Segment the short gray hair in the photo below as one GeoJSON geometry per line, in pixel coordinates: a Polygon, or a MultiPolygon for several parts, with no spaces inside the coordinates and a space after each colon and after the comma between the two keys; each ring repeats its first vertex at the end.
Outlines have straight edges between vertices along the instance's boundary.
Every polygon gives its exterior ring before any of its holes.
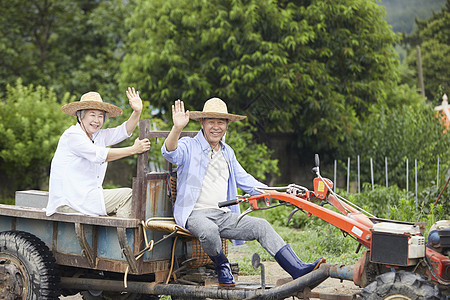
{"type": "MultiPolygon", "coordinates": [[[[81,122],[81,121],[84,117],[86,113],[89,109],[84,109],[76,111],[77,121],[80,122],[81,122]]],[[[108,114],[105,110],[104,112],[104,121],[105,123],[108,119],[108,114]]]]}

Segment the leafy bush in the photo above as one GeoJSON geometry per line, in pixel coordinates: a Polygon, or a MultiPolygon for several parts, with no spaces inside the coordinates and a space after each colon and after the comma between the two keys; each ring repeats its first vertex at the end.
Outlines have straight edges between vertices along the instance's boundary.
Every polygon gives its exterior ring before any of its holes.
{"type": "Polygon", "coordinates": [[[53,91],[41,86],[23,86],[20,78],[14,87],[8,85],[5,98],[0,100],[0,168],[12,181],[10,195],[17,189],[27,189],[32,188],[39,189],[45,182],[49,173],[50,164],[60,136],[69,125],[74,123],[75,119],[69,117],[61,111],[61,105],[67,103],[70,97],[67,93],[62,99],[58,99],[53,91]]]}
{"type": "Polygon", "coordinates": [[[365,183],[363,185],[362,192],[358,194],[348,194],[344,192],[341,193],[341,196],[356,204],[363,209],[371,214],[380,218],[389,218],[390,212],[390,208],[394,206],[398,202],[402,199],[406,197],[405,191],[401,189],[394,185],[387,188],[383,186],[377,186],[372,190],[371,184],[365,183]]]}
{"type": "MultiPolygon", "coordinates": [[[[450,147],[450,134],[444,134],[445,128],[438,117],[436,119],[434,108],[421,102],[414,105],[409,105],[396,109],[390,109],[383,107],[374,109],[365,121],[361,123],[359,129],[349,136],[340,151],[340,157],[355,157],[361,154],[361,182],[371,182],[370,158],[373,158],[374,182],[384,182],[385,156],[388,160],[390,185],[396,185],[402,188],[406,186],[406,179],[405,168],[407,158],[409,162],[409,169],[414,171],[414,160],[417,160],[417,171],[419,175],[419,190],[428,186],[431,181],[435,179],[436,174],[437,158],[448,156],[450,147]]],[[[441,160],[441,169],[450,169],[449,162],[441,160]]],[[[415,177],[409,176],[409,186],[413,186],[415,177]]]]}
{"type": "Polygon", "coordinates": [[[392,186],[388,188],[379,186],[372,190],[369,184],[365,184],[362,193],[346,195],[349,200],[371,213],[380,218],[411,222],[427,222],[427,228],[434,224],[433,220],[438,220],[447,219],[450,214],[449,192],[445,191],[441,197],[435,208],[435,203],[439,193],[438,192],[435,185],[431,185],[420,192],[416,200],[413,194],[409,193],[407,198],[406,191],[400,189],[396,186],[392,186]]]}

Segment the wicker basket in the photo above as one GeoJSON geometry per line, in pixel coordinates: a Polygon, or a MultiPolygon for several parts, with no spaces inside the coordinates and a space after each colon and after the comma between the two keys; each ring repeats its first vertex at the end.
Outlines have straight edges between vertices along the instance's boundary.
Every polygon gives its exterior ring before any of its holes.
{"type": "MultiPolygon", "coordinates": [[[[189,263],[189,268],[195,268],[207,265],[213,263],[207,254],[204,252],[198,239],[194,238],[192,240],[192,257],[197,259],[190,264],[189,263]]],[[[170,192],[173,203],[176,201],[177,189],[176,187],[177,183],[176,173],[170,175],[169,178],[170,188],[170,192]]],[[[227,239],[222,238],[222,250],[227,257],[228,253],[228,243],[227,239]]]]}
{"type": "MultiPolygon", "coordinates": [[[[210,264],[213,264],[212,260],[209,257],[204,251],[202,248],[200,243],[198,239],[193,239],[192,242],[192,258],[196,258],[196,260],[192,262],[189,266],[189,268],[195,268],[203,266],[210,264]]],[[[228,253],[228,242],[226,239],[222,238],[222,250],[223,252],[227,257],[228,253]]]]}

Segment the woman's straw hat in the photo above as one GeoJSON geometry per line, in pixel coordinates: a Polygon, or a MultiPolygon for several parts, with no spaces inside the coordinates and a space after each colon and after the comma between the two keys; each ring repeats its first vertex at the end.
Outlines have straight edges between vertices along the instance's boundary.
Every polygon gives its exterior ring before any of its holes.
{"type": "Polygon", "coordinates": [[[197,121],[204,118],[208,118],[227,119],[230,121],[238,121],[246,118],[246,116],[231,114],[228,113],[227,106],[225,102],[218,98],[211,98],[205,102],[204,106],[203,111],[191,111],[189,114],[190,118],[197,121]]]}
{"type": "Polygon", "coordinates": [[[89,92],[82,95],[80,101],[70,103],[63,106],[61,110],[69,115],[76,116],[76,112],[79,110],[88,109],[92,109],[105,111],[108,113],[108,117],[114,117],[122,115],[122,109],[114,105],[103,102],[103,101],[99,93],[95,92],[89,92]]]}

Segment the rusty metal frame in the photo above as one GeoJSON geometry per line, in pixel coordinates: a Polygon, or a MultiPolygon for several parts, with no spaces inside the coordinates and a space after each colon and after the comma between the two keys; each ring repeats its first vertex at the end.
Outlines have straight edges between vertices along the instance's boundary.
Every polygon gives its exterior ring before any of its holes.
{"type": "Polygon", "coordinates": [[[122,228],[118,227],[117,230],[118,240],[123,253],[125,256],[129,266],[132,273],[137,273],[138,269],[137,262],[133,253],[128,243],[126,235],[126,228],[122,228]]]}
{"type": "Polygon", "coordinates": [[[86,258],[90,267],[95,269],[96,263],[96,255],[92,248],[90,246],[86,239],[85,233],[84,230],[84,224],[79,223],[75,223],[75,230],[78,242],[82,250],[82,253],[86,258]]]}

